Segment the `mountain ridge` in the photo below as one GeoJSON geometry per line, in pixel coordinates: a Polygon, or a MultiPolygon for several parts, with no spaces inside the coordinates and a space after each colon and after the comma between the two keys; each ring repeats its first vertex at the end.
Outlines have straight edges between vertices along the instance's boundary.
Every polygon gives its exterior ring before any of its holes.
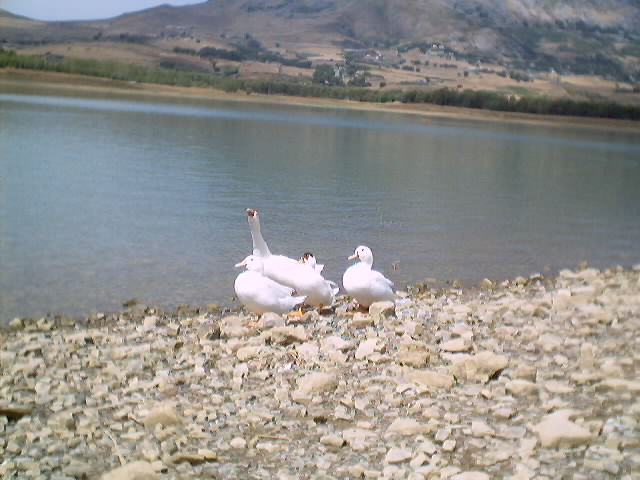
{"type": "Polygon", "coordinates": [[[231,46],[248,35],[270,47],[281,44],[293,51],[301,44],[346,48],[403,48],[440,43],[461,58],[474,62],[482,61],[525,70],[591,74],[634,82],[640,77],[640,2],[633,0],[457,0],[450,2],[443,0],[210,0],[203,3],[178,7],[163,5],[103,20],[64,22],[36,22],[16,17],[15,24],[23,23],[13,28],[4,21],[2,35],[5,42],[22,44],[117,37],[127,35],[154,39],[174,36],[195,38],[205,43],[222,43],[231,46]]]}

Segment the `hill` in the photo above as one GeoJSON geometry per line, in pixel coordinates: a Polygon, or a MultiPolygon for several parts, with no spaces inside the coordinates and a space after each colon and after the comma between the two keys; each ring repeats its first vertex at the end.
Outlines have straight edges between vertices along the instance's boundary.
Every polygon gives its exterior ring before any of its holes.
{"type": "Polygon", "coordinates": [[[607,97],[631,91],[640,79],[640,3],[632,0],[317,0],[211,0],[200,4],[180,7],[162,6],[101,21],[81,22],[38,22],[5,14],[0,15],[0,41],[29,53],[89,57],[125,58],[141,64],[207,71],[228,67],[245,76],[289,75],[310,77],[309,64],[349,62],[368,75],[370,84],[394,85],[419,84],[475,89],[484,84],[490,89],[557,96],[607,97]],[[547,82],[545,86],[519,82],[536,79],[547,82]],[[199,54],[204,47],[210,48],[208,56],[199,54]],[[589,76],[574,82],[573,75],[589,76]],[[224,52],[241,52],[235,56],[224,52]]]}

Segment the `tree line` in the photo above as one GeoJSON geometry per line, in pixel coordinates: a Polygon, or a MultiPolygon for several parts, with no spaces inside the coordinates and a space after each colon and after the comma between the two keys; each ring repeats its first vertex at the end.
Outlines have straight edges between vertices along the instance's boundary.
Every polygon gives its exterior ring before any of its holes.
{"type": "Polygon", "coordinates": [[[118,80],[184,86],[211,87],[230,92],[243,91],[249,94],[253,93],[341,99],[364,102],[385,103],[389,102],[422,103],[509,112],[596,117],[640,120],[640,107],[609,102],[599,102],[507,95],[495,92],[466,90],[461,91],[444,88],[433,90],[404,90],[376,89],[351,86],[333,86],[307,81],[278,79],[266,80],[233,78],[229,76],[162,68],[151,68],[112,61],[68,58],[55,58],[49,59],[45,56],[19,55],[12,51],[0,48],[0,68],[8,67],[20,69],[42,70],[100,77],[118,80]]]}

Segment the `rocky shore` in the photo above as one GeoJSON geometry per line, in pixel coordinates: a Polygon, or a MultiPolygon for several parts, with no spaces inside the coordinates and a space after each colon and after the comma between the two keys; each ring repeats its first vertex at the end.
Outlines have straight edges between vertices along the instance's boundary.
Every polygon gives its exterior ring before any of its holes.
{"type": "Polygon", "coordinates": [[[449,479],[453,480],[518,479],[640,479],[640,267],[632,268],[565,270],[551,280],[538,275],[497,284],[485,280],[478,289],[412,289],[393,303],[373,304],[368,313],[350,311],[347,299],[340,299],[334,312],[284,317],[267,314],[260,318],[213,308],[198,313],[187,309],[170,314],[138,305],[116,315],[96,315],[77,323],[65,318],[15,319],[0,335],[0,478],[137,480],[146,479],[449,479]]]}

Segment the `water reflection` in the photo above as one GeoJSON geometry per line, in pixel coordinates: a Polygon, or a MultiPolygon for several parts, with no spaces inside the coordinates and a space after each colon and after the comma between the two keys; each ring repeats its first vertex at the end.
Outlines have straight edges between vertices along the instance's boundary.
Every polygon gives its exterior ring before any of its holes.
{"type": "Polygon", "coordinates": [[[174,104],[0,94],[0,261],[0,316],[35,315],[51,310],[76,313],[115,308],[124,298],[135,297],[152,304],[202,303],[228,300],[232,293],[233,265],[246,255],[251,245],[243,209],[249,206],[261,209],[265,236],[275,252],[297,255],[308,250],[315,252],[329,277],[338,281],[356,244],[372,246],[377,266],[400,284],[428,276],[473,282],[483,277],[500,278],[589,261],[596,265],[631,264],[640,259],[640,140],[632,134],[505,124],[434,120],[427,123],[411,116],[222,103],[174,104]]]}

